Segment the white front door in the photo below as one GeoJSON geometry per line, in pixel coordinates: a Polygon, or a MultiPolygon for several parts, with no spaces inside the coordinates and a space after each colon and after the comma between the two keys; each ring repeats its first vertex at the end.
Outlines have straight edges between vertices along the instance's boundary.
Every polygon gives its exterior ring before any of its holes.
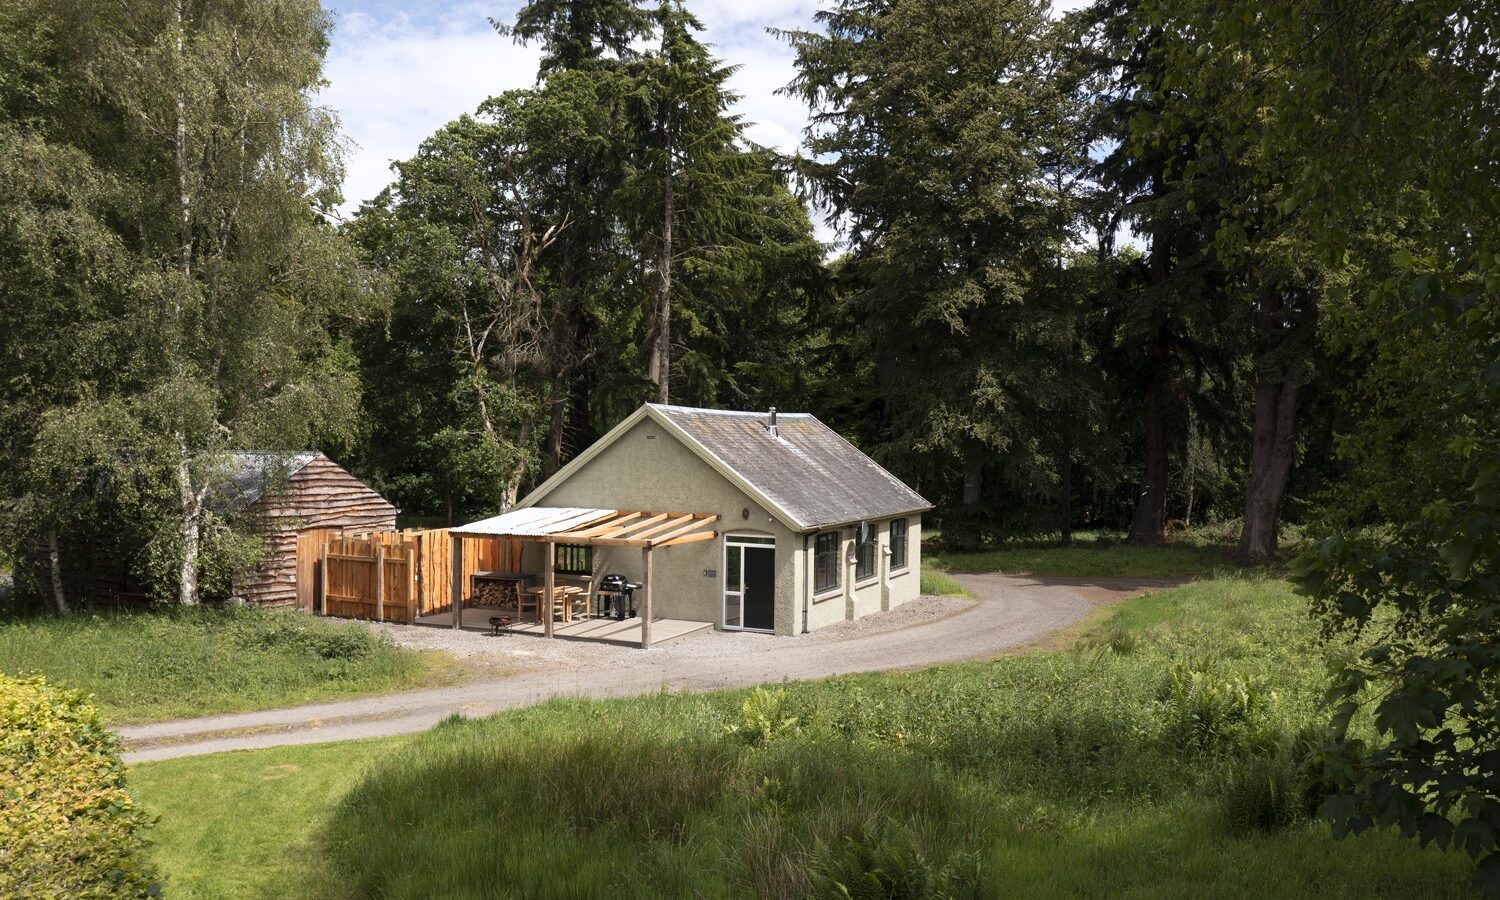
{"type": "Polygon", "coordinates": [[[730,535],[725,538],[724,555],[724,625],[726,629],[764,631],[774,631],[775,585],[775,538],[750,535],[730,535]]]}

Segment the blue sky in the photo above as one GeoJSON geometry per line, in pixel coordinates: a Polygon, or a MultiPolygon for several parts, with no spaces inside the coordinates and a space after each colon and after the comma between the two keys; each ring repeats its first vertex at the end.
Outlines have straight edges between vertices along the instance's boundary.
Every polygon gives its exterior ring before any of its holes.
{"type": "MultiPolygon", "coordinates": [[[[539,56],[535,48],[518,46],[494,32],[486,18],[512,22],[520,0],[395,2],[391,0],[324,0],[336,19],[325,72],[329,84],[321,100],[340,114],[345,134],[353,143],[347,163],[344,212],[351,212],[390,182],[389,163],[409,157],[425,136],[493,94],[533,83],[539,56]]],[[[714,45],[718,56],[741,67],[730,84],[743,98],[737,110],[747,121],[749,139],[789,152],[796,149],[807,114],[798,101],[774,94],[793,77],[792,55],[786,44],[765,33],[768,27],[793,28],[810,26],[817,4],[806,0],[692,0],[688,6],[705,24],[704,40],[714,45]]]]}

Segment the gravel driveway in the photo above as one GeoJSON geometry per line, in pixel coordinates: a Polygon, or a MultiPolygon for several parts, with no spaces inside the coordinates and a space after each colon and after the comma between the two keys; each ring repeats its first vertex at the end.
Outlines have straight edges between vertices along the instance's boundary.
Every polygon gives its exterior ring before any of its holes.
{"type": "Polygon", "coordinates": [[[618,697],[662,690],[703,691],[867,671],[912,668],[992,656],[1041,643],[1097,608],[1174,582],[1152,579],[1059,579],[993,575],[959,575],[960,580],[978,600],[927,596],[897,609],[793,637],[712,631],[691,635],[647,650],[521,635],[500,637],[419,626],[371,625],[404,645],[443,650],[464,658],[499,662],[526,669],[515,675],[417,691],[258,712],[228,714],[121,728],[128,763],[223,751],[393,735],[425,730],[450,715],[480,716],[561,696],[618,697]]]}

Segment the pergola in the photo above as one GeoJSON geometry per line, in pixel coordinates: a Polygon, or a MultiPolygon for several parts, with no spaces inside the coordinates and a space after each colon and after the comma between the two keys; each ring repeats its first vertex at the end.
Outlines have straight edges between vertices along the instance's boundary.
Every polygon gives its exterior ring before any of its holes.
{"type": "Polygon", "coordinates": [[[554,573],[557,544],[642,548],[644,563],[644,589],[641,620],[641,648],[651,647],[652,595],[652,553],[654,549],[714,539],[719,533],[711,527],[718,519],[717,515],[580,508],[535,507],[518,510],[451,529],[452,547],[453,628],[461,628],[464,569],[462,555],[463,538],[510,538],[547,545],[544,573],[544,609],[540,611],[546,637],[554,636],[554,573]]]}

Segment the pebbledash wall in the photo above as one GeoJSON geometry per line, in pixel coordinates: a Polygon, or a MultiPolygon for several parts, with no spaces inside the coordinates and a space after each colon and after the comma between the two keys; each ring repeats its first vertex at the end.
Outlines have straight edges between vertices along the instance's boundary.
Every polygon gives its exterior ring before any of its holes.
{"type": "MultiPolygon", "coordinates": [[[[855,585],[853,563],[842,565],[839,590],[812,596],[813,532],[793,531],[648,416],[644,418],[556,486],[528,497],[525,505],[594,507],[719,515],[716,540],[653,550],[653,604],[658,616],[712,622],[723,628],[723,578],[725,537],[731,535],[756,535],[776,539],[774,632],[788,636],[903,604],[919,596],[921,516],[908,515],[908,565],[899,572],[889,572],[889,520],[877,522],[877,576],[855,585]]],[[[644,576],[643,552],[637,548],[595,547],[595,573],[617,572],[638,583],[644,576]]],[[[541,571],[545,550],[541,544],[527,544],[526,571],[541,571]]],[[[853,525],[836,529],[841,533],[842,561],[847,561],[854,551],[853,525]]]]}

